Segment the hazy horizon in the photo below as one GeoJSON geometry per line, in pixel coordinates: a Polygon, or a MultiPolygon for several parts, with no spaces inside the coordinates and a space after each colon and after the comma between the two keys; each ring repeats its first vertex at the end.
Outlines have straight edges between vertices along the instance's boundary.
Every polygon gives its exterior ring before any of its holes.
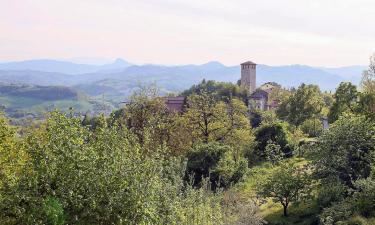
{"type": "Polygon", "coordinates": [[[249,60],[268,65],[291,65],[295,64],[324,67],[337,67],[357,65],[367,65],[371,54],[375,51],[375,29],[371,29],[375,7],[375,2],[368,0],[331,0],[327,1],[319,0],[309,2],[294,0],[281,1],[267,0],[268,5],[263,2],[239,0],[235,1],[180,1],[162,0],[150,1],[110,0],[106,1],[92,0],[56,0],[52,1],[42,0],[0,0],[0,61],[17,61],[46,58],[64,60],[80,57],[104,58],[109,59],[121,58],[136,64],[162,64],[166,65],[203,64],[210,61],[218,61],[226,65],[237,65],[244,61],[249,60]]]}

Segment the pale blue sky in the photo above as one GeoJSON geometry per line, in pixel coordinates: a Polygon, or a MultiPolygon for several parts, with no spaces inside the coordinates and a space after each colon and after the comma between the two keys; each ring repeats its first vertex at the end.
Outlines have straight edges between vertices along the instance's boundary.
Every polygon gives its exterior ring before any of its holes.
{"type": "Polygon", "coordinates": [[[115,58],[120,57],[135,63],[180,64],[194,63],[198,64],[213,60],[218,60],[230,66],[248,60],[271,65],[294,64],[304,64],[318,66],[339,66],[359,64],[367,64],[369,56],[375,51],[375,0],[265,0],[261,1],[243,0],[155,0],[151,1],[141,0],[0,0],[0,61],[19,60],[38,58],[57,58],[92,57],[115,58]]]}

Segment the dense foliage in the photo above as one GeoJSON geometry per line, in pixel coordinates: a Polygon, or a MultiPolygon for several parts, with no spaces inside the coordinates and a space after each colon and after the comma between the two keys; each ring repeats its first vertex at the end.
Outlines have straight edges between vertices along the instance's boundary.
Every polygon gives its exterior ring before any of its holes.
{"type": "Polygon", "coordinates": [[[374,224],[375,218],[375,98],[374,59],[366,72],[360,89],[350,83],[341,83],[334,94],[322,93],[317,86],[303,84],[296,89],[287,90],[279,87],[269,97],[280,104],[277,110],[262,111],[251,108],[246,90],[234,84],[211,81],[205,81],[184,92],[186,100],[182,111],[170,110],[155,88],[139,89],[122,108],[107,116],[93,116],[88,113],[83,118],[72,113],[53,111],[43,121],[34,121],[27,126],[11,126],[5,115],[0,115],[0,224],[137,224],[236,225],[285,224],[322,224],[326,225],[343,224],[374,224]],[[327,117],[329,121],[329,128],[322,125],[327,117]]]}

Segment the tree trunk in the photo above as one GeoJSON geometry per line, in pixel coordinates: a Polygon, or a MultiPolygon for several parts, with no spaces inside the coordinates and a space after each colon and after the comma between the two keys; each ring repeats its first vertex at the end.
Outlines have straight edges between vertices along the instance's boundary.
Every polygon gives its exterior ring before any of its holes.
{"type": "Polygon", "coordinates": [[[288,217],[288,214],[287,209],[288,205],[283,205],[283,213],[284,217],[288,217]]]}

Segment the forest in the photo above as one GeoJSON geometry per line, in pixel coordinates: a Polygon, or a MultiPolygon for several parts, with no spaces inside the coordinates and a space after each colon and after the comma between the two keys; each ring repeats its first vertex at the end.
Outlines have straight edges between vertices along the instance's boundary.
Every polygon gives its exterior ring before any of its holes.
{"type": "Polygon", "coordinates": [[[338,224],[375,224],[375,55],[371,60],[359,87],[347,82],[340,84],[334,93],[320,91],[319,86],[302,84],[296,88],[286,89],[279,87],[272,91],[269,101],[276,101],[280,104],[276,110],[262,111],[254,109],[245,89],[236,84],[204,80],[182,93],[187,99],[182,112],[170,111],[155,87],[144,87],[135,92],[125,106],[108,116],[78,116],[73,113],[63,113],[56,110],[49,113],[46,119],[23,126],[12,125],[9,118],[2,114],[0,120],[0,224],[49,224],[53,225],[76,224],[127,224],[131,225],[164,224],[208,225],[315,224],[329,225],[338,224]],[[322,118],[327,118],[330,126],[327,130],[322,124],[322,118]]]}

